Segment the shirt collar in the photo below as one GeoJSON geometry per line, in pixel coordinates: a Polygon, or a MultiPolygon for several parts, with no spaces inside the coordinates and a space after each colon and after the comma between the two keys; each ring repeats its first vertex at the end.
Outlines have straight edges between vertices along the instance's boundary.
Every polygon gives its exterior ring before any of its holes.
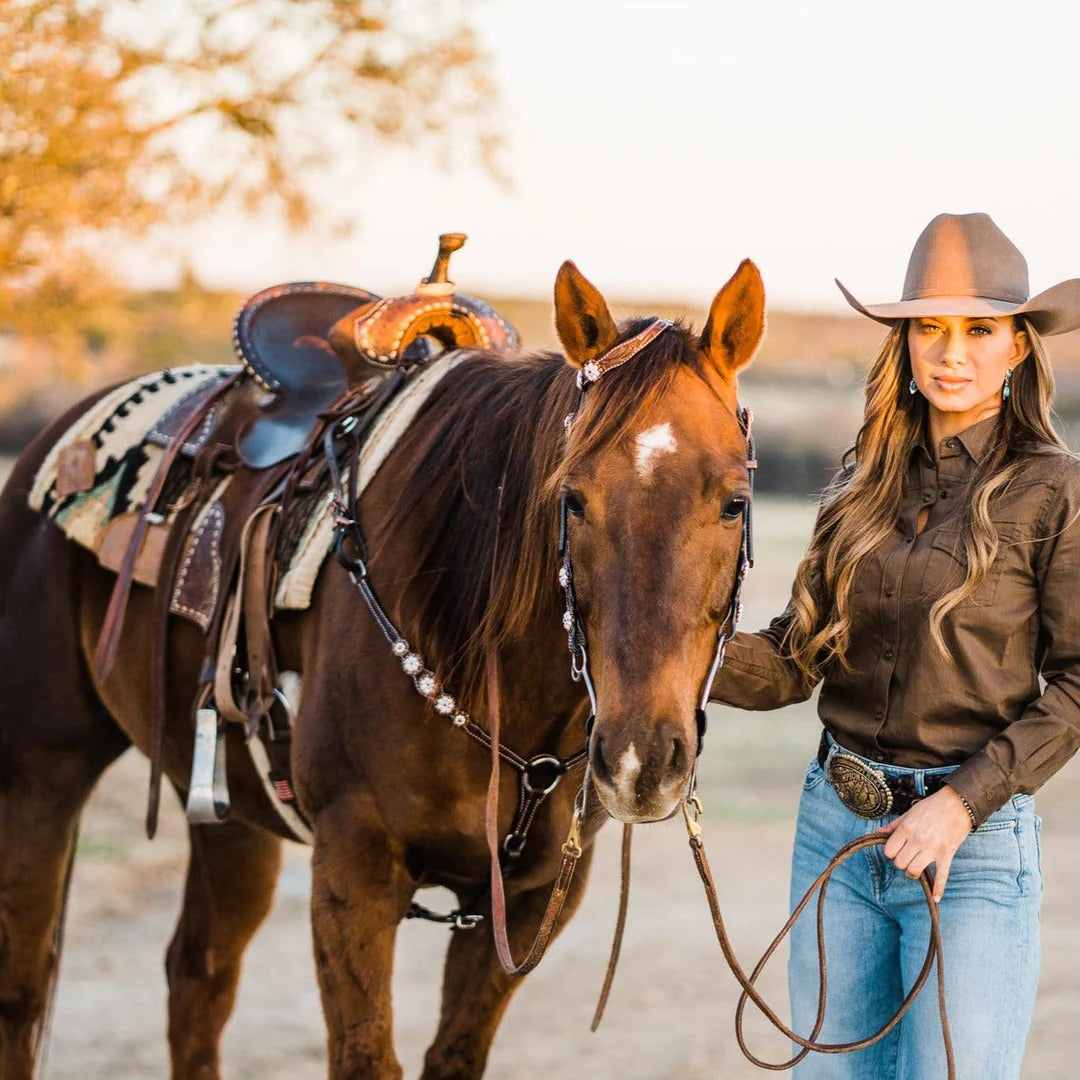
{"type": "MultiPolygon", "coordinates": [[[[939,444],[937,458],[939,460],[965,453],[977,466],[986,455],[997,434],[1001,415],[996,413],[972,425],[956,435],[943,439],[939,444]]],[[[913,449],[921,452],[928,460],[931,456],[927,447],[928,441],[925,432],[913,449]]]]}

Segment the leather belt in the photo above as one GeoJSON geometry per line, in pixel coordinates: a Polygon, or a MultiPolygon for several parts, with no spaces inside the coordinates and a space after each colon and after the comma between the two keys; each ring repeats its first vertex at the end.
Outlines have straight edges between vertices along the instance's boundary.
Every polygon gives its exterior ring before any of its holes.
{"type": "Polygon", "coordinates": [[[828,741],[823,732],[817,755],[818,762],[826,772],[828,781],[844,804],[858,816],[869,819],[881,817],[887,814],[902,815],[917,802],[945,787],[949,774],[937,774],[924,777],[924,792],[920,795],[916,789],[914,775],[890,776],[840,748],[831,753],[828,741]]]}

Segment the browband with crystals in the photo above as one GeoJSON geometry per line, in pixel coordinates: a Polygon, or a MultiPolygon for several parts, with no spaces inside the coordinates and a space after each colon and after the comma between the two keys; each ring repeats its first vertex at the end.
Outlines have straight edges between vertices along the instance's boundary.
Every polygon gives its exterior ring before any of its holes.
{"type": "Polygon", "coordinates": [[[577,373],[577,385],[580,391],[580,396],[576,409],[564,417],[564,426],[568,434],[578,412],[583,404],[585,393],[589,386],[598,382],[602,375],[626,363],[652,342],[660,334],[674,325],[671,320],[656,318],[643,329],[625,341],[613,347],[595,359],[586,363],[577,373]]]}
{"type": "Polygon", "coordinates": [[[577,380],[579,388],[598,381],[602,375],[632,359],[637,353],[649,345],[659,334],[673,326],[672,320],[657,318],[642,330],[624,342],[613,347],[594,360],[586,363],[578,374],[577,380]]]}

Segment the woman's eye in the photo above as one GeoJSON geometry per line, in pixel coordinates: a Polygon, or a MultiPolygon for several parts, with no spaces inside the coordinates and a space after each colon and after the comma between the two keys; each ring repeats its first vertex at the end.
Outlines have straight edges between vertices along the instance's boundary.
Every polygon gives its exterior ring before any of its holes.
{"type": "Polygon", "coordinates": [[[989,336],[993,331],[988,327],[981,325],[977,325],[971,328],[971,333],[972,333],[978,336],[989,336]]]}
{"type": "Polygon", "coordinates": [[[918,327],[922,333],[931,334],[939,331],[940,327],[935,324],[929,323],[923,323],[918,327]]]}
{"type": "Polygon", "coordinates": [[[563,494],[563,500],[567,510],[570,514],[578,518],[583,518],[585,513],[584,504],[578,495],[573,492],[568,492],[563,494]]]}
{"type": "Polygon", "coordinates": [[[748,501],[745,497],[737,496],[725,503],[721,511],[721,518],[724,520],[735,520],[744,515],[748,505],[748,501]]]}

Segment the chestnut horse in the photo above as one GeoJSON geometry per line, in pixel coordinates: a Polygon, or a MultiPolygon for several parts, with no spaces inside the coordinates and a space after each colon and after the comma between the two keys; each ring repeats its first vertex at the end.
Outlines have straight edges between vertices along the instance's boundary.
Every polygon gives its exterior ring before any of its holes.
{"type": "MultiPolygon", "coordinates": [[[[563,419],[578,407],[578,371],[642,329],[641,319],[617,327],[602,296],[571,264],[563,264],[555,288],[555,324],[566,355],[471,355],[446,375],[359,501],[371,551],[369,572],[389,613],[476,718],[486,716],[484,657],[496,650],[501,674],[501,740],[519,754],[569,756],[584,744],[588,702],[570,673],[558,570],[559,499],[566,499],[577,603],[589,646],[596,705],[589,760],[592,786],[580,870],[565,905],[568,917],[581,898],[592,840],[606,814],[628,823],[665,819],[686,798],[698,741],[695,713],[732,592],[748,488],[745,437],[737,418],[736,373],[754,356],[764,329],[764,296],[760,274],[747,260],[718,294],[701,337],[677,323],[591,388],[572,427],[563,419]]],[[[392,1039],[391,974],[396,930],[420,887],[445,885],[465,903],[484,893],[490,867],[484,821],[489,755],[415,693],[341,564],[326,560],[308,611],[277,614],[273,628],[281,667],[302,673],[303,693],[292,745],[295,789],[314,833],[311,912],[316,967],[328,1032],[329,1075],[339,1080],[401,1077],[392,1039]]],[[[150,752],[151,589],[133,589],[115,665],[99,680],[90,662],[115,578],[27,504],[27,492],[47,450],[86,402],[37,438],[21,456],[0,499],[0,647],[6,660],[0,712],[0,1077],[29,1080],[55,968],[65,889],[81,810],[100,773],[131,744],[150,752]]],[[[167,954],[169,1037],[173,1078],[219,1078],[219,1039],[234,1002],[243,951],[270,907],[280,862],[282,827],[231,724],[228,767],[233,809],[226,824],[190,827],[190,858],[182,912],[167,954]]],[[[478,1077],[517,981],[503,972],[487,921],[476,931],[452,934],[445,965],[441,1019],[423,1069],[424,1080],[478,1077]]],[[[558,869],[580,773],[558,787],[544,806],[505,890],[511,945],[519,952],[532,939],[558,869]]],[[[183,797],[192,765],[191,699],[205,647],[195,626],[176,621],[171,629],[164,773],[183,797]]],[[[503,771],[500,827],[506,829],[517,796],[515,777],[503,771]]]]}

